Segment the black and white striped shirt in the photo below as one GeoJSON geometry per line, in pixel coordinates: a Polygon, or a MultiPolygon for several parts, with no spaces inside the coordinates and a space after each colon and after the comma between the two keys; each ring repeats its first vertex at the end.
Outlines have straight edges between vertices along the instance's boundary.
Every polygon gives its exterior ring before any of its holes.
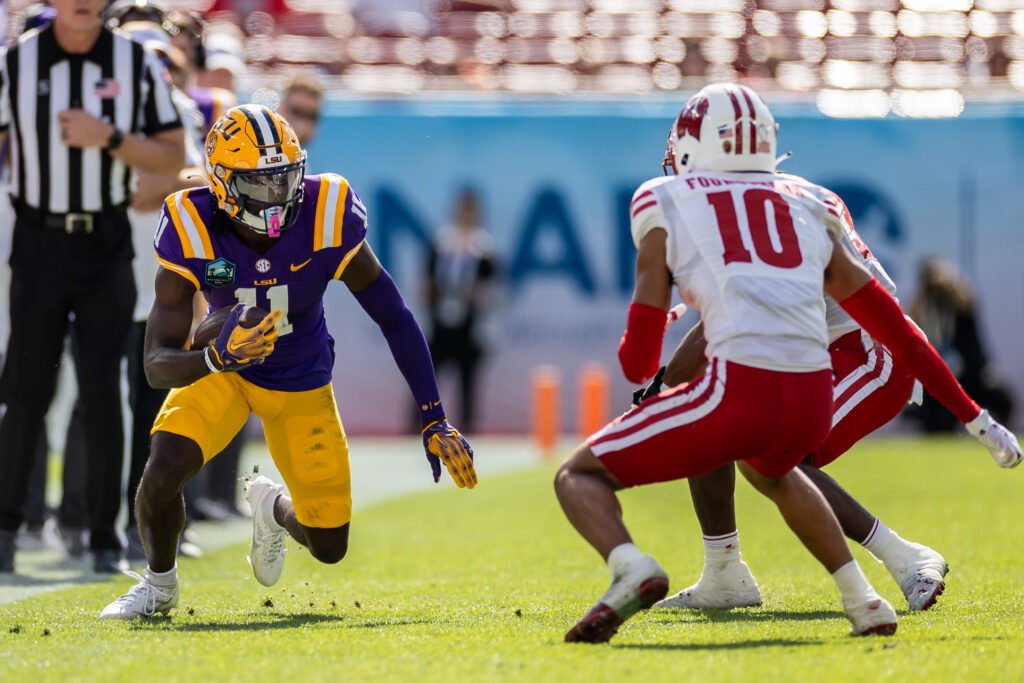
{"type": "Polygon", "coordinates": [[[96,212],[125,204],[130,198],[131,169],[100,147],[74,148],[62,143],[57,113],[76,107],[110,122],[125,133],[149,135],[182,126],[165,77],[166,69],[154,53],[121,32],[104,28],[91,50],[85,54],[68,54],[57,44],[51,25],[24,33],[0,57],[0,130],[7,131],[11,144],[11,192],[14,198],[30,207],[53,213],[96,212]]]}

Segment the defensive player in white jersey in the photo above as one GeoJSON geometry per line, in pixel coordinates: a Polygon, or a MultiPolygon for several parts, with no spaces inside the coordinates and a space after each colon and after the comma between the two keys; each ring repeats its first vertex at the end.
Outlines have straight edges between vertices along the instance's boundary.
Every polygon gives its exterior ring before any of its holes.
{"type": "MultiPolygon", "coordinates": [[[[948,566],[944,558],[929,547],[903,539],[863,507],[830,476],[820,471],[864,437],[895,417],[911,398],[915,388],[914,377],[880,344],[871,338],[829,295],[825,296],[830,358],[834,372],[832,429],[827,440],[798,466],[823,493],[848,538],[865,546],[884,564],[902,590],[912,611],[929,609],[944,590],[948,566]]],[[[697,583],[654,605],[659,608],[726,608],[760,605],[760,590],[740,552],[734,505],[735,470],[732,463],[689,480],[694,509],[700,522],[705,550],[704,568],[697,583]]],[[[705,363],[703,326],[700,322],[688,332],[668,363],[637,398],[642,400],[697,376],[705,363]]],[[[894,297],[896,286],[854,228],[852,217],[839,197],[796,176],[778,174],[794,184],[794,192],[825,192],[827,202],[839,211],[843,229],[841,241],[894,297]]]]}
{"type": "Polygon", "coordinates": [[[1021,452],[1015,437],[995,422],[966,395],[936,352],[903,316],[895,300],[841,243],[842,227],[836,210],[813,192],[795,192],[792,183],[775,175],[776,127],[770,110],[751,89],[730,84],[708,85],[689,100],[670,133],[671,164],[677,175],[645,182],[634,195],[632,231],[638,249],[635,290],[618,356],[627,379],[642,384],[656,374],[672,288],[675,284],[684,302],[701,312],[707,340],[707,367],[700,377],[643,402],[590,437],[563,464],[554,478],[557,496],[570,522],[609,564],[612,585],[595,606],[566,634],[566,641],[605,642],[625,619],[665,597],[669,577],[656,561],[633,545],[614,491],[627,487],[696,476],[735,461],[745,477],[779,507],[785,521],[836,580],[854,634],[893,634],[896,629],[896,611],[875,592],[852,557],[834,513],[816,487],[795,465],[827,439],[832,420],[832,384],[823,288],[872,336],[881,342],[1005,464],[1020,462],[1021,452]]]}

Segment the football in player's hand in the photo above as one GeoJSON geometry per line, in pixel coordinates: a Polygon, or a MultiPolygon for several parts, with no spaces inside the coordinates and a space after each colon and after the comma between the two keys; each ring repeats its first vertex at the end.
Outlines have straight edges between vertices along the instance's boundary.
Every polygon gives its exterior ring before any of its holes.
{"type": "MultiPolygon", "coordinates": [[[[190,347],[192,349],[198,349],[211,344],[218,338],[223,326],[231,312],[233,304],[210,313],[195,329],[190,347]]],[[[240,315],[238,320],[240,327],[248,329],[255,327],[268,315],[268,311],[252,306],[246,306],[240,315]]]]}

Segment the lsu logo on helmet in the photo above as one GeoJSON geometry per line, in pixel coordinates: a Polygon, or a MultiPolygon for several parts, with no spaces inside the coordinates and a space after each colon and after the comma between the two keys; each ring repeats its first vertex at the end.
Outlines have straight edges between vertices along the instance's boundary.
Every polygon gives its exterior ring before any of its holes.
{"type": "Polygon", "coordinates": [[[248,104],[229,109],[215,123],[206,140],[206,170],[210,186],[220,208],[231,219],[260,234],[276,237],[295,222],[303,196],[303,180],[306,157],[290,124],[281,116],[262,105],[248,104]]]}

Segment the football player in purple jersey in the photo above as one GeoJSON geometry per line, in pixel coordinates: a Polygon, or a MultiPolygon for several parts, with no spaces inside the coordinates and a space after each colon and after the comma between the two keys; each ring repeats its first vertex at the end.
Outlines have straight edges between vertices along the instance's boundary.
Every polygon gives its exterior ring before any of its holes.
{"type": "Polygon", "coordinates": [[[148,319],[144,366],[151,385],[172,389],[153,426],[150,458],[138,490],[136,510],[148,564],[137,584],[101,612],[100,618],[127,619],[167,611],[177,605],[176,544],[184,523],[182,486],[233,438],[253,412],[262,419],[268,447],[288,490],[261,475],[247,482],[245,491],[253,510],[254,530],[249,559],[258,582],[270,586],[280,578],[288,535],[324,563],[337,563],[347,552],[351,506],[348,448],[331,387],[334,345],[326,327],[322,297],[330,280],[341,280],[379,327],[419,406],[425,451],[436,483],[443,462],[458,487],[473,488],[477,482],[470,445],[445,419],[425,338],[397,288],[366,242],[366,209],[343,177],[333,174],[304,176],[305,155],[289,122],[263,106],[249,104],[225,111],[208,135],[205,152],[209,186],[182,191],[167,197],[154,241],[160,268],[156,278],[156,301],[148,319]],[[186,349],[192,318],[192,298],[200,290],[214,311],[233,306],[216,339],[201,349],[186,349]],[[239,323],[247,305],[270,311],[256,326],[247,328],[239,323]]]}

